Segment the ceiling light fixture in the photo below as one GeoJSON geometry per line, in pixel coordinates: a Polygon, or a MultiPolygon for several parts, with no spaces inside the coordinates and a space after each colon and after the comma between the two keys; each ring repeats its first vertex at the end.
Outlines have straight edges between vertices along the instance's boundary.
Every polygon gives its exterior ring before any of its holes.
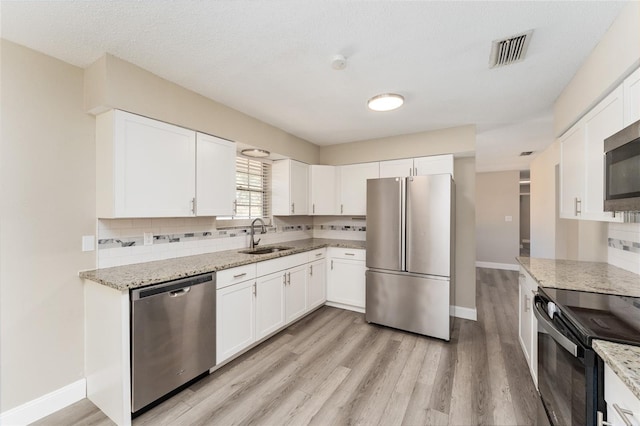
{"type": "Polygon", "coordinates": [[[383,94],[377,95],[368,100],[367,104],[369,109],[382,112],[394,110],[402,106],[404,102],[404,97],[398,94],[390,93],[383,94]]]}
{"type": "Polygon", "coordinates": [[[269,156],[270,152],[266,150],[254,148],[249,148],[251,149],[245,149],[241,150],[241,154],[242,154],[249,157],[260,158],[265,158],[269,156]]]}

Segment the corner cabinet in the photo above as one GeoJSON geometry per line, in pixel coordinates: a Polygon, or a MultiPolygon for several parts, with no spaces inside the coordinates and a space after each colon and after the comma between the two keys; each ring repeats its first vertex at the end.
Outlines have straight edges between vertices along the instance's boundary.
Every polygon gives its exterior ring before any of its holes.
{"type": "Polygon", "coordinates": [[[274,161],[272,165],[272,210],[274,215],[284,216],[297,215],[306,215],[309,213],[308,188],[308,165],[294,160],[286,159],[274,161]]]}
{"type": "Polygon", "coordinates": [[[372,179],[379,178],[379,162],[366,163],[347,165],[338,167],[339,179],[339,194],[340,198],[338,215],[366,215],[366,197],[367,179],[372,179]]]}
{"type": "Polygon", "coordinates": [[[96,153],[97,217],[104,218],[166,217],[186,217],[200,215],[230,215],[233,206],[230,194],[234,195],[235,171],[233,167],[235,154],[235,143],[166,123],[118,110],[111,110],[96,117],[96,153]],[[198,197],[201,197],[201,209],[197,211],[198,197]]]}

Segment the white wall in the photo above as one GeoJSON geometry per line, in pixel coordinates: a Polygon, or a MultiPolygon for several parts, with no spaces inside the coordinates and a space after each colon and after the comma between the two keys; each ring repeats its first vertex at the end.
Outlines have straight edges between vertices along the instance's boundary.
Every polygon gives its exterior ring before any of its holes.
{"type": "Polygon", "coordinates": [[[95,267],[95,252],[81,252],[81,236],[95,234],[95,177],[94,118],[83,111],[83,70],[7,41],[1,40],[1,117],[0,198],[2,202],[0,225],[2,236],[0,242],[0,408],[3,412],[74,382],[84,377],[83,320],[83,286],[76,272],[95,267]]]}
{"type": "Polygon", "coordinates": [[[476,262],[517,265],[515,258],[519,255],[520,218],[519,209],[520,200],[519,171],[506,171],[502,172],[495,172],[477,173],[476,181],[476,262]],[[505,217],[510,215],[511,221],[507,222],[505,217]]]}

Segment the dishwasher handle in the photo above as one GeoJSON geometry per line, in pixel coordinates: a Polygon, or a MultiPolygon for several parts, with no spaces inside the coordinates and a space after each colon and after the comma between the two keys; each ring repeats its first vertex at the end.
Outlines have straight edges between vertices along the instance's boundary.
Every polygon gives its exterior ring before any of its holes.
{"type": "Polygon", "coordinates": [[[168,296],[173,297],[178,297],[187,294],[192,286],[200,284],[212,282],[215,283],[215,276],[211,273],[201,275],[163,283],[152,286],[136,289],[131,291],[131,300],[134,301],[161,294],[168,293],[168,296]]]}

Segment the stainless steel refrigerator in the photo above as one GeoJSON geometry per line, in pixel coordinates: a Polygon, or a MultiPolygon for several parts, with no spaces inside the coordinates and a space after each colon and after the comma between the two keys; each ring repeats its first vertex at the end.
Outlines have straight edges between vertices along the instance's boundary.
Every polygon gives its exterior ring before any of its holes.
{"type": "Polygon", "coordinates": [[[366,302],[365,315],[367,321],[450,341],[453,319],[450,315],[450,306],[454,306],[455,198],[455,185],[449,173],[436,175],[374,179],[367,180],[366,302]]]}

